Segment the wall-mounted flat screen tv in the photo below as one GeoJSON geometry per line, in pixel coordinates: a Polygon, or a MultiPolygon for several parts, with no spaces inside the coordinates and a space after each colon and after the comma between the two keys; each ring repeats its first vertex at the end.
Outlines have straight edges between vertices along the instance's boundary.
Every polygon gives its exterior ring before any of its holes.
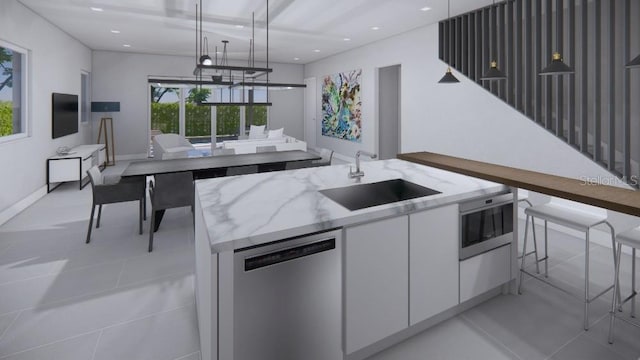
{"type": "Polygon", "coordinates": [[[53,139],[68,135],[73,134],[78,132],[79,112],[78,99],[78,95],[56,93],[52,93],[52,137],[53,139]]]}

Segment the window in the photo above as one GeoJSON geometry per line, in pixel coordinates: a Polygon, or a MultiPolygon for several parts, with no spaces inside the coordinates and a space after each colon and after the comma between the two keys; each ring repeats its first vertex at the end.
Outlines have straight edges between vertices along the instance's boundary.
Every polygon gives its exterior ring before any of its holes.
{"type": "Polygon", "coordinates": [[[90,118],[90,92],[91,88],[90,83],[90,74],[87,72],[82,72],[81,75],[81,123],[87,123],[90,118]]]}
{"type": "Polygon", "coordinates": [[[9,138],[19,134],[27,134],[26,113],[26,51],[4,42],[0,41],[0,140],[9,138]]]}
{"type": "MultiPolygon", "coordinates": [[[[150,131],[151,137],[163,133],[172,133],[184,135],[193,145],[203,147],[212,142],[212,138],[217,142],[228,140],[234,140],[248,133],[249,125],[268,125],[268,107],[262,105],[250,106],[231,105],[219,106],[198,106],[198,102],[206,101],[237,102],[246,100],[247,93],[243,94],[241,89],[218,88],[204,86],[200,88],[190,84],[183,84],[174,82],[166,83],[155,81],[150,81],[150,131]]],[[[266,90],[256,90],[254,99],[257,103],[266,101],[266,90]]]]}

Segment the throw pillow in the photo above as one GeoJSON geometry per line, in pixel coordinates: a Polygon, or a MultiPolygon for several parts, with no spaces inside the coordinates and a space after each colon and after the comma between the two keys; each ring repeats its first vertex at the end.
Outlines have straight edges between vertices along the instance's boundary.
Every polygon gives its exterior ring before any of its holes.
{"type": "Polygon", "coordinates": [[[264,138],[265,125],[259,126],[251,125],[250,128],[249,135],[249,139],[257,139],[264,138]]]}
{"type": "Polygon", "coordinates": [[[268,138],[271,139],[280,139],[284,136],[283,133],[284,128],[278,128],[280,129],[273,130],[269,130],[268,133],[268,138]]]}

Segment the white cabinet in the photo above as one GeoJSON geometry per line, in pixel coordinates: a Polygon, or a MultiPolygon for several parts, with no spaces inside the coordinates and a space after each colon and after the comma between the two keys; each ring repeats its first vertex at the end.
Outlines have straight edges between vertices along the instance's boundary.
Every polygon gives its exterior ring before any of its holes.
{"type": "Polygon", "coordinates": [[[409,291],[410,297],[410,325],[414,325],[422,321],[458,305],[459,279],[458,248],[459,236],[459,221],[458,204],[446,206],[409,215],[409,223],[410,255],[409,259],[410,283],[409,291]]]}
{"type": "Polygon", "coordinates": [[[460,301],[461,303],[494,288],[507,282],[511,279],[510,275],[511,261],[511,245],[506,245],[460,262],[460,301]]]}
{"type": "Polygon", "coordinates": [[[93,145],[80,145],[72,148],[67,155],[58,155],[47,158],[47,191],[50,192],[56,187],[51,188],[51,184],[72,181],[79,181],[79,188],[82,189],[89,181],[83,181],[87,176],[87,171],[94,165],[102,166],[105,165],[105,145],[101,144],[93,145]]]}
{"type": "Polygon", "coordinates": [[[344,320],[345,353],[349,354],[408,327],[408,295],[409,291],[408,276],[408,216],[402,216],[347,228],[345,229],[344,252],[345,259],[343,271],[344,287],[344,320]]]}

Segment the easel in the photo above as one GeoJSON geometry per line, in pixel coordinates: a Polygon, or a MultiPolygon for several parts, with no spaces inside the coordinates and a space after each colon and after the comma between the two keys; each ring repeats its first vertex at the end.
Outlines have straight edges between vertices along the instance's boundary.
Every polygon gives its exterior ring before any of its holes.
{"type": "Polygon", "coordinates": [[[113,122],[111,117],[102,117],[100,121],[98,138],[97,142],[101,144],[101,139],[104,130],[104,141],[106,152],[106,159],[105,166],[115,165],[115,152],[113,134],[113,122]],[[108,128],[110,128],[110,134],[109,136],[108,128]]]}

